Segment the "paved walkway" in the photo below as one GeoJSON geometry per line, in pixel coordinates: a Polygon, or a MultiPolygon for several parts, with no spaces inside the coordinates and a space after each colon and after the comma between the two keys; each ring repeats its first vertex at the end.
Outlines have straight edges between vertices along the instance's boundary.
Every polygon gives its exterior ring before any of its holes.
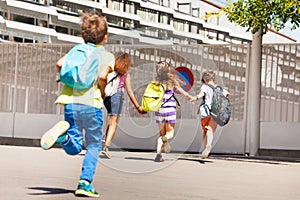
{"type": "MultiPolygon", "coordinates": [[[[153,163],[154,153],[119,152],[115,151],[111,160],[101,159],[95,175],[93,184],[96,190],[101,193],[100,199],[107,200],[152,200],[156,199],[173,200],[251,200],[255,199],[268,200],[300,200],[300,162],[286,162],[271,160],[253,159],[226,157],[212,157],[202,161],[198,155],[191,155],[169,154],[165,156],[166,161],[162,163],[153,163]]],[[[52,149],[48,151],[33,147],[0,146],[0,200],[12,200],[53,199],[58,200],[81,199],[74,196],[74,189],[76,188],[81,166],[83,155],[73,157],[66,155],[62,149],[52,149]]]]}

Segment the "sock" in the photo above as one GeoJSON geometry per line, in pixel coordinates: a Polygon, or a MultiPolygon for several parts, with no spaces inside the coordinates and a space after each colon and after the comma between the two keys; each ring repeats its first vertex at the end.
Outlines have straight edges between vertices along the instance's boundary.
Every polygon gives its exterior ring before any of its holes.
{"type": "Polygon", "coordinates": [[[206,146],[210,145],[211,147],[213,139],[213,134],[212,130],[208,130],[207,133],[207,142],[206,146]]]}
{"type": "Polygon", "coordinates": [[[171,132],[167,132],[165,136],[168,140],[171,140],[173,138],[174,132],[172,130],[171,132]]]}
{"type": "Polygon", "coordinates": [[[82,179],[82,181],[84,181],[88,184],[92,183],[90,181],[86,179],[82,179]]]}
{"type": "Polygon", "coordinates": [[[161,136],[160,136],[157,141],[157,154],[161,154],[162,152],[163,140],[162,142],[161,136]]]}
{"type": "Polygon", "coordinates": [[[67,142],[69,138],[68,133],[67,135],[66,133],[58,137],[57,141],[56,142],[56,143],[61,144],[66,143],[67,142]]]}

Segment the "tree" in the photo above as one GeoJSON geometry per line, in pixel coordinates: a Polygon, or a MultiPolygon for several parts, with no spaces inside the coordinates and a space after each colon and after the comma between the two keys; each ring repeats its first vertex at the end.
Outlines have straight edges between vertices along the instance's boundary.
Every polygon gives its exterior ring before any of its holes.
{"type": "Polygon", "coordinates": [[[231,3],[226,7],[224,9],[230,22],[234,22],[243,27],[247,27],[247,31],[251,31],[253,34],[257,32],[261,29],[263,35],[267,32],[269,28],[273,28],[277,30],[283,29],[287,23],[292,23],[292,30],[300,26],[300,0],[238,0],[238,1],[231,3]]]}
{"type": "Polygon", "coordinates": [[[278,30],[283,29],[287,22],[292,24],[292,30],[300,26],[300,0],[237,0],[236,2],[230,3],[227,7],[223,8],[226,12],[229,21],[234,22],[243,27],[247,28],[247,31],[251,31],[253,35],[252,39],[251,52],[248,88],[248,91],[251,91],[251,95],[248,95],[248,108],[246,126],[246,153],[248,153],[252,156],[256,155],[258,151],[260,142],[260,101],[261,79],[261,69],[262,47],[262,36],[271,28],[278,30]]]}

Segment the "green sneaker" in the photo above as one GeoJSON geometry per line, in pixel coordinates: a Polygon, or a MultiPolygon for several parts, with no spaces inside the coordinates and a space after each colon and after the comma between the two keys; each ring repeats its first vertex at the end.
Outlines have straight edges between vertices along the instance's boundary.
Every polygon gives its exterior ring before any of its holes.
{"type": "Polygon", "coordinates": [[[66,140],[67,136],[66,132],[70,126],[68,122],[66,121],[61,121],[56,124],[42,136],[40,143],[42,148],[45,150],[47,150],[53,147],[55,143],[59,143],[59,144],[66,140]]]}
{"type": "Polygon", "coordinates": [[[75,191],[75,195],[78,196],[96,197],[99,197],[100,196],[99,193],[98,193],[93,189],[92,184],[85,180],[80,180],[77,187],[77,190],[75,191]]]}

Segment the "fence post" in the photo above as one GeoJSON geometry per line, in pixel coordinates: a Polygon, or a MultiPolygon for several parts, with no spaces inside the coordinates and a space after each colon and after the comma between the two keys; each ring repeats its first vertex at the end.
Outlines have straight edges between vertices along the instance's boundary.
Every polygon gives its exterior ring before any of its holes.
{"type": "Polygon", "coordinates": [[[12,134],[12,138],[14,138],[15,134],[15,121],[16,109],[17,103],[16,105],[17,97],[17,88],[18,72],[18,58],[19,54],[18,56],[19,45],[17,43],[16,45],[16,50],[15,65],[14,82],[14,86],[13,101],[13,105],[12,109],[13,115],[13,123],[12,134]]]}
{"type": "Polygon", "coordinates": [[[260,97],[261,89],[261,64],[262,42],[262,34],[261,30],[253,34],[251,52],[249,76],[249,84],[248,82],[249,89],[248,93],[252,95],[248,95],[248,106],[247,111],[248,109],[247,126],[248,128],[247,133],[249,134],[249,138],[250,156],[254,156],[257,154],[260,144],[260,103],[261,95],[260,97]]]}
{"type": "Polygon", "coordinates": [[[249,108],[248,104],[249,96],[249,80],[251,57],[251,44],[248,44],[247,47],[246,67],[245,78],[245,94],[244,103],[243,122],[243,140],[244,144],[243,145],[244,149],[243,150],[243,154],[248,155],[249,155],[250,150],[249,143],[249,125],[248,121],[249,115],[249,108]]]}

